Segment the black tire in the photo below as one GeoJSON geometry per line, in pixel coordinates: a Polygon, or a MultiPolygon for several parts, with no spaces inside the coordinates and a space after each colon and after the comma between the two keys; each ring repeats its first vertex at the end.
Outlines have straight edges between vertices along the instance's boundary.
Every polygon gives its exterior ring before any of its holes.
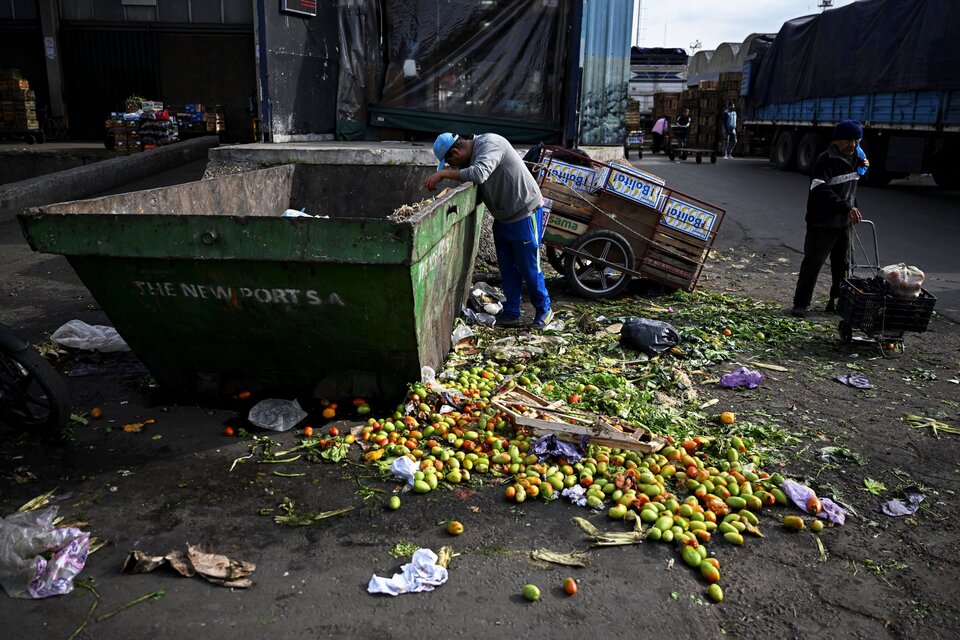
{"type": "MultiPolygon", "coordinates": [[[[938,187],[951,190],[960,188],[960,166],[944,163],[934,167],[932,175],[934,180],[938,187]]],[[[871,173],[868,171],[867,176],[871,173]]]]}
{"type": "Polygon", "coordinates": [[[65,381],[46,359],[31,347],[16,352],[0,351],[0,421],[7,425],[39,431],[54,432],[65,425],[70,415],[70,396],[65,381]]]}
{"type": "Polygon", "coordinates": [[[718,157],[716,152],[712,152],[710,155],[710,160],[711,164],[716,164],[717,160],[717,156],[718,157]]]}
{"type": "Polygon", "coordinates": [[[838,326],[838,330],[840,339],[843,343],[850,343],[853,337],[853,333],[852,326],[848,322],[841,320],[838,326]]]}
{"type": "Polygon", "coordinates": [[[681,161],[685,161],[688,157],[688,153],[685,151],[681,151],[679,155],[681,161]]]}
{"type": "Polygon", "coordinates": [[[564,254],[561,250],[553,246],[545,245],[545,249],[548,262],[559,274],[566,274],[567,264],[569,260],[569,256],[564,254]]]}
{"type": "Polygon", "coordinates": [[[795,166],[795,138],[793,133],[788,131],[782,131],[776,139],[772,152],[772,157],[778,169],[785,171],[792,170],[795,166]]]}
{"type": "Polygon", "coordinates": [[[637,156],[638,160],[643,158],[643,153],[642,149],[638,149],[637,154],[637,156]]]}
{"type": "Polygon", "coordinates": [[[696,153],[695,158],[697,164],[701,164],[703,159],[702,153],[697,152],[699,153],[696,153]]]}
{"type": "Polygon", "coordinates": [[[629,160],[629,150],[628,148],[624,148],[624,155],[627,160],[629,160]]]}
{"type": "Polygon", "coordinates": [[[796,164],[798,171],[806,175],[810,174],[820,152],[820,136],[814,132],[809,132],[802,137],[797,147],[796,158],[796,164]]]}
{"type": "Polygon", "coordinates": [[[566,266],[567,279],[574,290],[584,297],[593,299],[613,297],[622,291],[629,283],[631,276],[616,267],[634,269],[635,255],[628,241],[618,233],[607,230],[595,230],[586,233],[571,245],[571,248],[606,261],[611,266],[601,267],[595,261],[578,256],[570,256],[566,266]]]}
{"type": "Polygon", "coordinates": [[[673,150],[672,149],[667,152],[668,158],[671,162],[675,160],[675,154],[673,150]]]}

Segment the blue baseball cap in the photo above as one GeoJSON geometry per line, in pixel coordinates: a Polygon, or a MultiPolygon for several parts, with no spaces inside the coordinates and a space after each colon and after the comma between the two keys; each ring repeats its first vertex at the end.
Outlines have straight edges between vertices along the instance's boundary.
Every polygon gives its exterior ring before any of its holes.
{"type": "Polygon", "coordinates": [[[441,171],[446,164],[445,159],[446,155],[459,138],[456,134],[446,132],[439,135],[436,139],[433,146],[433,151],[439,162],[437,171],[441,171]]]}

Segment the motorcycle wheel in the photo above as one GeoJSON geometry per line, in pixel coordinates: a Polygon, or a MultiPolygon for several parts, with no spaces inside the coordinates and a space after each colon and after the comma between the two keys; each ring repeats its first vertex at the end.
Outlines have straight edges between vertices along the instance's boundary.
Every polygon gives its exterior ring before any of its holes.
{"type": "Polygon", "coordinates": [[[40,431],[56,431],[65,425],[70,415],[69,391],[64,380],[48,361],[31,347],[16,352],[0,351],[0,421],[10,426],[17,426],[40,431]]]}

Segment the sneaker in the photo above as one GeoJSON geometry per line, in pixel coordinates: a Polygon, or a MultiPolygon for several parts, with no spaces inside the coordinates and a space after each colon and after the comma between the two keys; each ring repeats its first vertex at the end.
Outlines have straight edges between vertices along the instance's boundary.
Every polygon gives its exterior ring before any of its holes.
{"type": "Polygon", "coordinates": [[[518,316],[512,316],[501,313],[495,316],[495,326],[507,328],[517,327],[521,325],[521,318],[518,316]]]}
{"type": "Polygon", "coordinates": [[[554,318],[554,314],[552,310],[548,310],[543,313],[538,313],[531,327],[535,329],[543,329],[552,322],[554,318]]]}
{"type": "Polygon", "coordinates": [[[807,313],[807,309],[804,307],[793,307],[790,311],[790,315],[794,317],[800,318],[804,318],[807,313]]]}

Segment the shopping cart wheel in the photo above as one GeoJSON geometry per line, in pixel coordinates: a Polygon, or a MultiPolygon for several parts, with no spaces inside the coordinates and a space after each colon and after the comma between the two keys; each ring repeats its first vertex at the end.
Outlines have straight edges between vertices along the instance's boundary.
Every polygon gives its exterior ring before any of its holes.
{"type": "Polygon", "coordinates": [[[848,322],[841,320],[838,326],[838,329],[840,338],[843,343],[850,343],[853,338],[853,330],[851,325],[848,322]]]}
{"type": "Polygon", "coordinates": [[[710,160],[711,164],[716,164],[717,160],[717,153],[713,151],[710,155],[710,160]]]}
{"type": "Polygon", "coordinates": [[[701,164],[703,159],[702,153],[698,152],[697,152],[695,156],[695,159],[697,164],[701,164]]]}
{"type": "Polygon", "coordinates": [[[668,158],[671,162],[674,161],[676,156],[674,151],[672,149],[667,152],[668,158]]]}
{"type": "Polygon", "coordinates": [[[903,356],[904,352],[904,344],[901,338],[890,338],[880,337],[877,341],[881,351],[881,355],[885,358],[898,358],[903,356]]]}

